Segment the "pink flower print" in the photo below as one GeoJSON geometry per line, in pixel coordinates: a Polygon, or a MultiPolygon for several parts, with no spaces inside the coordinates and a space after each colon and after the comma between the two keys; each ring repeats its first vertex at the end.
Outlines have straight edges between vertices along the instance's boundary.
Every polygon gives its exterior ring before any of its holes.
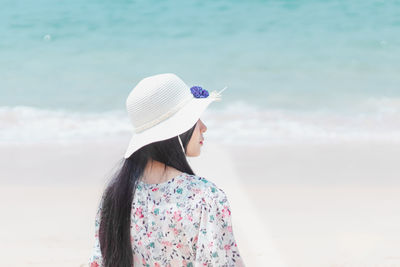
{"type": "Polygon", "coordinates": [[[180,184],[184,181],[182,180],[178,180],[177,183],[180,184]]]}
{"type": "Polygon", "coordinates": [[[172,243],[169,241],[162,241],[162,243],[163,245],[168,247],[172,246],[172,243]]]}
{"type": "Polygon", "coordinates": [[[139,231],[140,229],[139,225],[135,224],[135,227],[136,231],[139,231]]]}
{"type": "Polygon", "coordinates": [[[179,231],[177,230],[179,229],[173,228],[174,234],[177,235],[178,235],[179,231]]]}
{"type": "Polygon", "coordinates": [[[232,226],[228,226],[227,228],[228,232],[232,232],[232,226]]]}
{"type": "Polygon", "coordinates": [[[182,246],[181,242],[180,244],[179,242],[176,246],[177,248],[181,248],[182,246]]]}
{"type": "Polygon", "coordinates": [[[99,267],[99,264],[95,261],[91,263],[90,266],[91,267],[99,267]]]}
{"type": "Polygon", "coordinates": [[[177,221],[179,221],[183,219],[181,216],[181,211],[175,211],[174,214],[174,219],[177,221]]]}
{"type": "Polygon", "coordinates": [[[229,245],[225,245],[224,248],[226,250],[230,250],[231,246],[229,245]]]}
{"type": "Polygon", "coordinates": [[[201,193],[201,189],[197,188],[193,188],[192,191],[197,194],[200,194],[201,193]]]}
{"type": "Polygon", "coordinates": [[[136,209],[136,213],[134,213],[138,216],[140,217],[138,218],[143,218],[144,216],[142,213],[142,208],[140,207],[136,209]]]}
{"type": "Polygon", "coordinates": [[[210,242],[208,245],[209,248],[213,247],[213,242],[210,242]]]}
{"type": "Polygon", "coordinates": [[[153,188],[152,190],[153,192],[158,190],[160,188],[153,188]]]}
{"type": "Polygon", "coordinates": [[[146,265],[146,262],[144,258],[142,258],[142,264],[145,265],[146,265]]]}
{"type": "Polygon", "coordinates": [[[138,242],[138,245],[142,245],[142,241],[140,239],[138,242]]]}
{"type": "Polygon", "coordinates": [[[152,232],[146,234],[148,235],[146,236],[150,237],[152,233],[152,232]]]}
{"type": "Polygon", "coordinates": [[[222,211],[222,217],[230,216],[231,214],[231,213],[228,207],[226,206],[224,206],[224,209],[222,211]]]}
{"type": "Polygon", "coordinates": [[[154,265],[156,267],[161,267],[161,265],[160,264],[156,262],[154,265]]]}
{"type": "Polygon", "coordinates": [[[190,215],[189,213],[187,216],[188,220],[193,221],[193,219],[190,215]]]}

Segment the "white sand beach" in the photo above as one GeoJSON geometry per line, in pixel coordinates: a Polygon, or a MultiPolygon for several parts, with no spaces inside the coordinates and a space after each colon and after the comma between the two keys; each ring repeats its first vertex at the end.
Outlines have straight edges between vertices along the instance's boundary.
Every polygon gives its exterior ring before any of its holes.
{"type": "MultiPolygon", "coordinates": [[[[201,157],[189,159],[196,173],[214,182],[227,193],[231,205],[234,231],[241,252],[248,266],[328,267],[373,266],[400,266],[400,165],[398,161],[400,145],[379,143],[371,144],[272,145],[260,147],[231,146],[206,143],[201,157]]],[[[104,143],[80,143],[65,145],[1,145],[0,150],[0,204],[1,212],[0,249],[2,253],[2,266],[86,266],[93,242],[94,216],[99,198],[112,169],[121,158],[126,143],[112,141],[104,143]]]]}

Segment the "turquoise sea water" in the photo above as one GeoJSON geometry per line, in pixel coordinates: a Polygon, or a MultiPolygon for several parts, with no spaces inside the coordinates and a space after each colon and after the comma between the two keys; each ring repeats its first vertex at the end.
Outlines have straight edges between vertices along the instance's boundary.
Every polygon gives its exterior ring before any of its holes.
{"type": "Polygon", "coordinates": [[[361,137],[400,140],[400,1],[319,1],[315,0],[301,1],[88,1],[0,1],[0,124],[2,142],[61,138],[60,131],[69,136],[87,136],[128,131],[124,111],[125,97],[141,78],[158,73],[175,72],[189,85],[200,85],[209,90],[230,87],[224,93],[224,100],[212,106],[216,113],[208,119],[213,126],[226,121],[224,130],[242,128],[251,129],[241,133],[241,140],[274,140],[299,137],[328,139],[361,137]],[[21,136],[21,126],[29,135],[21,136]],[[49,134],[43,138],[43,128],[49,134]],[[92,130],[86,123],[93,124],[92,130]]]}

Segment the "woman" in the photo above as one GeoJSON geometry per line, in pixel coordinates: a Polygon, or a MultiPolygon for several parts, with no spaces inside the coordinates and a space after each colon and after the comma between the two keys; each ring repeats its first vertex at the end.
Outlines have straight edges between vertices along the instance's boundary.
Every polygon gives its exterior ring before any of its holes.
{"type": "Polygon", "coordinates": [[[196,176],[188,163],[186,156],[193,157],[199,155],[204,140],[203,133],[208,129],[199,118],[210,103],[220,99],[220,92],[210,93],[198,86],[189,88],[180,78],[173,74],[161,74],[142,79],[129,95],[126,102],[128,113],[134,128],[134,132],[126,151],[121,169],[117,172],[104,192],[96,217],[95,230],[95,244],[89,266],[123,267],[143,266],[244,266],[232,230],[230,206],[225,193],[212,182],[202,177],[196,176]]]}

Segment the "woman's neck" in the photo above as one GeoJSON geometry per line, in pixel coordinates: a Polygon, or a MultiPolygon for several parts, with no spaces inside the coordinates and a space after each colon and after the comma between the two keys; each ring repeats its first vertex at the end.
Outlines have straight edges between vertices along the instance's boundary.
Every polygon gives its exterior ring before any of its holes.
{"type": "Polygon", "coordinates": [[[153,160],[149,160],[145,168],[143,175],[141,179],[143,182],[151,184],[155,184],[165,182],[183,173],[173,167],[167,166],[165,164],[158,161],[153,160]]]}

